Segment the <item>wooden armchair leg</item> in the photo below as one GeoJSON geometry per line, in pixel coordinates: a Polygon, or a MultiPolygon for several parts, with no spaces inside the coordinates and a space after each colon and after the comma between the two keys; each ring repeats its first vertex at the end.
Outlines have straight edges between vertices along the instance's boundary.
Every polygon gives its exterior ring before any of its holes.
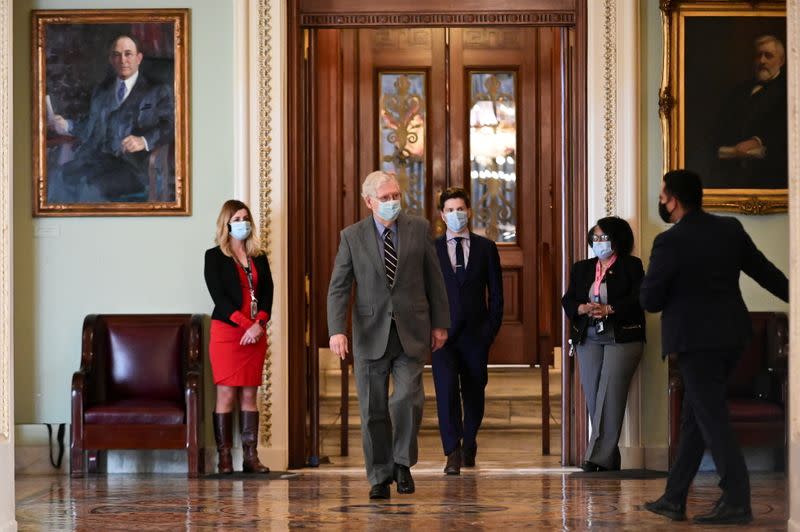
{"type": "Polygon", "coordinates": [[[73,446],[71,450],[71,476],[74,478],[80,478],[84,477],[86,473],[84,452],[81,447],[73,446]]]}
{"type": "Polygon", "coordinates": [[[202,463],[199,447],[195,445],[189,445],[187,448],[188,476],[190,478],[196,478],[200,475],[202,463]]]}

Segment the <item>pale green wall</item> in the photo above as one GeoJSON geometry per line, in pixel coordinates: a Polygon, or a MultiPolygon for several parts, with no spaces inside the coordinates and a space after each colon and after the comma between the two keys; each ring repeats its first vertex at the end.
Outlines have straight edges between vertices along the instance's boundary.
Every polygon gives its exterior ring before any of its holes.
{"type": "MultiPolygon", "coordinates": [[[[657,2],[641,2],[642,16],[641,48],[642,68],[642,115],[645,121],[642,130],[642,233],[641,254],[647,264],[654,236],[668,227],[658,218],[657,205],[663,168],[662,141],[658,111],[658,94],[661,81],[662,55],[663,51],[660,13],[657,2]]],[[[666,446],[667,440],[667,368],[660,358],[660,329],[658,316],[648,316],[648,342],[642,364],[644,396],[644,412],[648,413],[644,418],[645,445],[649,447],[666,446]]],[[[738,216],[758,247],[784,272],[788,272],[789,262],[788,235],[788,214],[764,216],[738,216]]],[[[742,288],[745,301],[751,311],[775,310],[788,312],[788,305],[777,299],[754,283],[749,277],[742,275],[742,288]]]]}
{"type": "MultiPolygon", "coordinates": [[[[220,204],[233,195],[233,2],[214,0],[183,0],[176,2],[153,0],[101,0],[74,2],[63,0],[14,0],[14,248],[15,423],[69,422],[71,374],[79,367],[81,327],[84,316],[90,313],[210,313],[211,303],[202,276],[202,251],[212,246],[216,218],[220,204]],[[31,124],[30,9],[92,9],[190,7],[191,48],[190,65],[191,99],[191,193],[192,217],[33,218],[31,214],[31,124]],[[36,227],[56,230],[58,236],[34,237],[36,227]]],[[[207,395],[206,405],[214,398],[207,395]]]]}

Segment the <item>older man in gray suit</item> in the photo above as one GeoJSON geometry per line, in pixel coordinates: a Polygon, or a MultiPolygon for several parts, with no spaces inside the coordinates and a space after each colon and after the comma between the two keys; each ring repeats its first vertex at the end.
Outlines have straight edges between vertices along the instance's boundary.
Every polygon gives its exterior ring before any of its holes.
{"type": "Polygon", "coordinates": [[[447,295],[427,220],[400,213],[400,186],[394,177],[380,171],[369,173],[362,186],[362,196],[372,215],[343,230],[329,287],[327,308],[331,350],[343,359],[349,351],[346,333],[346,312],[354,281],[356,286],[352,316],[354,365],[360,408],[363,446],[371,499],[388,499],[391,483],[396,480],[398,493],[413,493],[415,488],[409,468],[416,463],[418,453],[417,438],[424,400],[422,373],[425,357],[433,350],[439,349],[445,343],[450,322],[447,295]],[[390,373],[393,379],[394,390],[390,399],[388,389],[390,373]]]}

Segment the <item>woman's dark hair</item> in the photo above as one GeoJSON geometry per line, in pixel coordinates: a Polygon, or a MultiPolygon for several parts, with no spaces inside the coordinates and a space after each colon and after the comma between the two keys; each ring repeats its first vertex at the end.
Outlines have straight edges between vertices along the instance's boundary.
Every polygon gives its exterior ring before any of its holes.
{"type": "Polygon", "coordinates": [[[470,208],[470,201],[469,196],[465,189],[458,187],[450,187],[443,191],[440,196],[439,201],[439,210],[443,211],[445,202],[450,199],[455,199],[459,198],[464,200],[467,208],[470,208]]]}
{"type": "Polygon", "coordinates": [[[619,256],[627,256],[632,252],[634,244],[634,238],[632,230],[628,222],[621,218],[614,216],[599,219],[596,224],[587,232],[587,245],[592,248],[592,238],[595,228],[598,227],[602,230],[604,234],[608,235],[613,249],[619,256]]]}
{"type": "Polygon", "coordinates": [[[664,191],[668,194],[676,198],[686,210],[696,210],[702,208],[703,189],[701,179],[699,175],[689,170],[681,169],[666,172],[663,179],[664,183],[664,191]]]}

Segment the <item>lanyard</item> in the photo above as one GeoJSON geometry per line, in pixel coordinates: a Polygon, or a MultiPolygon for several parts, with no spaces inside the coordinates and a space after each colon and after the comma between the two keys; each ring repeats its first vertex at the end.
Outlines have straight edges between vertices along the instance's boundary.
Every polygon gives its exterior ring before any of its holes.
{"type": "Polygon", "coordinates": [[[254,266],[251,261],[248,256],[248,267],[242,266],[245,271],[250,293],[251,302],[250,303],[250,318],[255,319],[258,309],[258,303],[255,294],[252,273],[252,269],[254,266]]]}
{"type": "Polygon", "coordinates": [[[603,267],[599,258],[598,259],[596,264],[595,281],[593,285],[593,296],[600,296],[600,285],[604,278],[607,272],[615,262],[618,256],[614,255],[609,261],[607,266],[603,267]]]}

